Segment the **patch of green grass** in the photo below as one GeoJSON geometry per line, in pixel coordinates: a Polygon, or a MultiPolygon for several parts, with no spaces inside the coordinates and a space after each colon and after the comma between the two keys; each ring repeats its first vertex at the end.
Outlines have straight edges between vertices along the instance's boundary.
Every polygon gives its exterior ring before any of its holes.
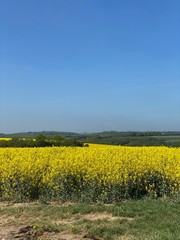
{"type": "Polygon", "coordinates": [[[103,204],[101,203],[92,205],[92,204],[79,203],[67,205],[65,204],[35,204],[15,206],[6,206],[0,205],[0,216],[14,216],[15,218],[19,217],[19,224],[22,224],[26,218],[26,223],[38,226],[51,226],[48,228],[64,231],[75,234],[86,234],[94,238],[107,240],[128,239],[142,240],[146,239],[153,240],[180,240],[180,201],[153,199],[141,199],[143,200],[126,201],[113,204],[103,204]],[[101,219],[87,218],[88,214],[109,214],[113,218],[101,219]]]}

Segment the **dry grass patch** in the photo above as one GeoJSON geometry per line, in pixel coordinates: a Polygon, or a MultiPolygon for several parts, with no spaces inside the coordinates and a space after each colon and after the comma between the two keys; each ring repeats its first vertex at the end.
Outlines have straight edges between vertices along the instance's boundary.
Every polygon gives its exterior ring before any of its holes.
{"type": "Polygon", "coordinates": [[[92,213],[88,214],[82,215],[82,219],[83,218],[90,220],[107,220],[111,221],[120,219],[121,220],[126,220],[130,221],[134,220],[134,218],[126,217],[112,216],[112,214],[110,213],[92,213]]]}
{"type": "Polygon", "coordinates": [[[153,240],[180,240],[180,230],[179,232],[180,219],[179,215],[180,207],[179,201],[164,201],[160,200],[144,199],[144,200],[120,202],[113,205],[77,203],[71,203],[59,204],[55,203],[45,204],[41,204],[36,202],[15,204],[11,203],[0,203],[0,240],[85,240],[153,240]],[[22,227],[28,230],[24,232],[20,231],[22,227]]]}

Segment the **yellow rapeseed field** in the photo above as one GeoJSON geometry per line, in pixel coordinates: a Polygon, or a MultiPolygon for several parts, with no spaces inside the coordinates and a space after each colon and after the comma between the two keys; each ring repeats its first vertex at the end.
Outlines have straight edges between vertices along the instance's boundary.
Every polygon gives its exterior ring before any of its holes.
{"type": "Polygon", "coordinates": [[[7,141],[11,140],[11,138],[0,138],[0,141],[4,140],[7,141]]]}
{"type": "Polygon", "coordinates": [[[90,144],[90,147],[58,147],[36,148],[0,148],[0,198],[4,200],[16,198],[20,200],[29,199],[33,199],[41,197],[57,198],[62,200],[77,198],[88,198],[92,200],[99,200],[111,201],[129,197],[137,197],[150,194],[162,197],[170,196],[178,194],[180,187],[180,148],[156,147],[133,147],[109,146],[90,144]]]}

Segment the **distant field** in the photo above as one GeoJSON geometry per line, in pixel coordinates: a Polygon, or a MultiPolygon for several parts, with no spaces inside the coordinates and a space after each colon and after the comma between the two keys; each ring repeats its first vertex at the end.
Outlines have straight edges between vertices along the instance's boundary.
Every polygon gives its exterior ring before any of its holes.
{"type": "Polygon", "coordinates": [[[180,141],[180,136],[156,136],[153,138],[161,139],[165,139],[166,142],[175,142],[180,141]]]}
{"type": "Polygon", "coordinates": [[[83,143],[85,142],[97,144],[101,144],[128,146],[159,146],[176,147],[180,147],[180,132],[122,132],[111,131],[107,132],[93,133],[83,134],[63,132],[38,132],[16,133],[9,135],[2,134],[0,140],[3,139],[4,136],[8,137],[7,140],[11,138],[11,137],[16,138],[31,140],[34,139],[39,135],[44,135],[47,139],[48,140],[52,139],[55,137],[60,136],[66,140],[66,141],[74,139],[83,143]]]}
{"type": "Polygon", "coordinates": [[[6,140],[7,141],[11,140],[11,138],[0,138],[0,142],[2,140],[6,140]]]}
{"type": "Polygon", "coordinates": [[[180,136],[154,136],[152,137],[160,140],[163,140],[167,143],[180,142],[180,136]]]}
{"type": "Polygon", "coordinates": [[[114,145],[102,144],[88,143],[86,143],[90,146],[88,147],[95,148],[101,148],[110,147],[114,147],[118,148],[120,146],[114,145]]]}

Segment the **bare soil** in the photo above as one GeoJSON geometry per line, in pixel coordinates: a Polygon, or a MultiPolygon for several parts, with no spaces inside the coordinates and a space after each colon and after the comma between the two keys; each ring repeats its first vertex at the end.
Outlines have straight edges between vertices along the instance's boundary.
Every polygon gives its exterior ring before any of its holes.
{"type": "MultiPolygon", "coordinates": [[[[36,229],[36,225],[33,223],[38,223],[44,221],[37,217],[29,216],[25,215],[21,215],[18,217],[6,215],[2,215],[0,218],[0,240],[82,240],[102,240],[96,237],[86,234],[88,233],[76,234],[62,230],[63,231],[58,231],[46,228],[45,228],[40,231],[36,229]]],[[[50,220],[50,224],[53,224],[57,226],[62,224],[70,227],[74,224],[79,220],[86,219],[91,221],[100,220],[106,220],[111,221],[119,219],[123,220],[124,219],[129,220],[127,221],[131,221],[135,218],[119,217],[115,217],[111,215],[113,214],[107,213],[91,213],[89,214],[74,214],[67,218],[63,218],[55,220],[53,219],[50,220]]],[[[16,204],[0,203],[0,207],[3,208],[14,207],[12,208],[23,207],[28,206],[33,204],[25,204],[27,203],[20,204],[16,204]]],[[[133,238],[120,238],[123,240],[127,239],[128,240],[133,238]]],[[[35,204],[37,203],[32,203],[35,204]]]]}

